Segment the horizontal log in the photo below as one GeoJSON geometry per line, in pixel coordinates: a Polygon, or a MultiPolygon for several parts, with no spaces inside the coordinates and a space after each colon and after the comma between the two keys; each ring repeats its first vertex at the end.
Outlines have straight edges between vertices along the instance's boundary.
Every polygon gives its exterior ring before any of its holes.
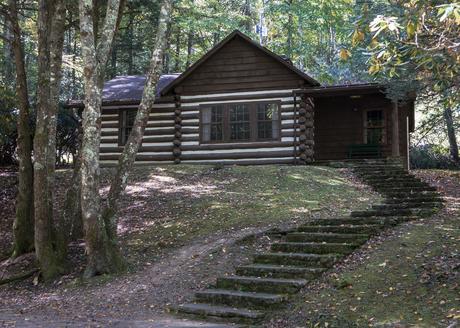
{"type": "MultiPolygon", "coordinates": [[[[141,161],[139,162],[146,161],[170,161],[174,160],[174,157],[171,152],[171,155],[148,155],[138,154],[136,157],[136,161],[141,161]]],[[[101,161],[108,160],[117,160],[119,159],[119,155],[115,154],[102,154],[100,155],[100,159],[101,161]]]]}
{"type": "Polygon", "coordinates": [[[294,150],[286,150],[284,151],[273,152],[271,151],[264,152],[258,151],[251,152],[231,153],[216,153],[194,154],[181,154],[181,160],[195,160],[218,159],[242,159],[267,158],[271,158],[294,157],[294,150]]]}
{"type": "Polygon", "coordinates": [[[294,164],[294,158],[288,158],[274,158],[260,159],[238,160],[182,160],[182,163],[189,164],[202,164],[206,165],[206,164],[210,165],[214,164],[219,163],[226,165],[259,165],[282,164],[294,164]]]}
{"type": "MultiPolygon", "coordinates": [[[[165,152],[172,151],[173,149],[173,145],[166,145],[164,146],[141,146],[138,152],[138,153],[147,152],[165,152]]],[[[117,146],[119,147],[103,147],[100,149],[100,153],[121,153],[125,147],[121,146],[117,146]]]]}
{"type": "Polygon", "coordinates": [[[180,148],[184,151],[205,150],[217,150],[240,149],[262,148],[289,147],[293,147],[294,143],[292,142],[286,142],[277,141],[273,142],[253,142],[234,144],[227,144],[223,143],[215,144],[205,144],[189,146],[183,146],[180,148]]]}

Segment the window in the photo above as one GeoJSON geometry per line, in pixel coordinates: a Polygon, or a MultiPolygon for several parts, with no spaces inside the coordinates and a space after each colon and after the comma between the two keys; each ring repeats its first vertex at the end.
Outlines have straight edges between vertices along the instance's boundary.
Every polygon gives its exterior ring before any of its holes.
{"type": "Polygon", "coordinates": [[[385,122],[383,110],[370,110],[365,112],[365,135],[364,137],[367,144],[385,144],[385,122]]]}
{"type": "Polygon", "coordinates": [[[119,145],[123,147],[126,143],[131,132],[137,112],[136,110],[125,110],[120,113],[120,122],[119,141],[119,145]]]}
{"type": "Polygon", "coordinates": [[[203,142],[209,142],[213,141],[214,142],[223,140],[223,110],[222,106],[214,106],[203,109],[202,114],[202,133],[203,139],[202,137],[203,142]]]}
{"type": "Polygon", "coordinates": [[[236,103],[234,104],[225,104],[206,106],[202,106],[201,111],[201,143],[246,142],[277,140],[280,138],[280,116],[279,103],[236,103]]]}
{"type": "Polygon", "coordinates": [[[249,106],[244,104],[238,104],[229,106],[230,130],[230,141],[242,141],[250,139],[250,115],[249,106]]]}
{"type": "Polygon", "coordinates": [[[258,104],[257,111],[257,127],[258,139],[279,139],[279,117],[278,104],[270,103],[265,104],[258,104]]]}

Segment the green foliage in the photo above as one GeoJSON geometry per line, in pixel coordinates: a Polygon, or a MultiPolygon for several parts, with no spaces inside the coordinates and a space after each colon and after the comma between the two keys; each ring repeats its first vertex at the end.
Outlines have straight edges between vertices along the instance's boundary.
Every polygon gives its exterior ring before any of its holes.
{"type": "Polygon", "coordinates": [[[449,149],[440,145],[432,144],[426,144],[418,146],[412,147],[410,150],[410,164],[412,169],[452,169],[459,168],[457,164],[449,157],[449,149]]]}

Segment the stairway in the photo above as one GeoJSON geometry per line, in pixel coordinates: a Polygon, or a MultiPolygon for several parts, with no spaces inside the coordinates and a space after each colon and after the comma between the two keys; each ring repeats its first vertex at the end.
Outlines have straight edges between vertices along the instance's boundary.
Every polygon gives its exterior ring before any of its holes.
{"type": "Polygon", "coordinates": [[[353,165],[353,169],[360,178],[385,197],[383,204],[373,206],[368,210],[351,212],[349,217],[336,217],[316,220],[299,227],[296,231],[287,233],[281,242],[272,244],[270,252],[255,256],[253,263],[236,268],[235,275],[218,278],[214,287],[195,293],[195,302],[178,306],[175,310],[181,314],[192,315],[212,320],[242,323],[257,323],[263,319],[266,312],[284,305],[291,295],[295,294],[310,281],[318,277],[343,257],[351,253],[368,240],[370,236],[379,233],[382,229],[432,214],[442,205],[442,199],[434,188],[411,175],[397,162],[382,159],[361,161],[353,165]]]}

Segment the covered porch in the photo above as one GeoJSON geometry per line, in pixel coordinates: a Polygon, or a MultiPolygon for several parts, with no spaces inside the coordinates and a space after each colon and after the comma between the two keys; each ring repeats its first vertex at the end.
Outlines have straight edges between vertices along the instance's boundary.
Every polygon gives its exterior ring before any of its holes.
{"type": "Polygon", "coordinates": [[[385,158],[389,157],[405,159],[408,153],[409,133],[413,131],[414,125],[414,100],[403,102],[393,102],[385,96],[385,86],[374,84],[361,84],[356,85],[321,87],[304,89],[295,91],[296,105],[298,102],[298,111],[299,159],[308,162],[330,160],[357,159],[362,158],[385,158]],[[311,118],[306,127],[302,117],[306,107],[309,111],[311,118]],[[308,145],[312,145],[312,149],[303,156],[303,148],[308,150],[308,145]],[[308,131],[308,125],[313,126],[312,131],[308,131]],[[301,147],[304,141],[307,146],[301,147]]]}

